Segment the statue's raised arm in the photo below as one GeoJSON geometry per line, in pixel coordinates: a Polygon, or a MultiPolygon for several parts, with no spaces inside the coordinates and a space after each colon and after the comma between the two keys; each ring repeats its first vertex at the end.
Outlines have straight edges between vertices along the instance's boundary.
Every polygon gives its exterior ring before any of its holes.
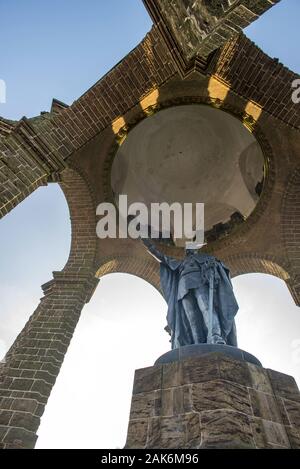
{"type": "Polygon", "coordinates": [[[161,262],[165,262],[165,255],[161,253],[151,241],[149,238],[141,238],[141,240],[146,247],[147,249],[157,261],[161,262]]]}

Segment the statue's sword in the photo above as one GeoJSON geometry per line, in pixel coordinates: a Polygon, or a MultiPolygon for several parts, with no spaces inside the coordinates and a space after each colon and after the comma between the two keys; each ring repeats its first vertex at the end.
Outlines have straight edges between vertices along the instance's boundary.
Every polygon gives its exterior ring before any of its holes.
{"type": "Polygon", "coordinates": [[[208,324],[209,328],[208,333],[208,338],[207,343],[212,343],[212,339],[213,319],[213,306],[214,286],[214,281],[213,268],[210,269],[209,286],[209,303],[208,314],[209,312],[208,319],[208,324]]]}

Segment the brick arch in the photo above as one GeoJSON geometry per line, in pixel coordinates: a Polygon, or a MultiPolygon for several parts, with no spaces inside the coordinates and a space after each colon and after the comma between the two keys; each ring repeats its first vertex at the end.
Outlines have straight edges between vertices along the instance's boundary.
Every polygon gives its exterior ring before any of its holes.
{"type": "Polygon", "coordinates": [[[75,168],[68,168],[63,171],[61,179],[60,186],[66,198],[70,213],[71,227],[71,247],[68,259],[64,267],[62,272],[76,274],[87,274],[94,270],[97,238],[96,237],[96,206],[92,192],[83,175],[75,168]]]}
{"type": "Polygon", "coordinates": [[[63,361],[84,305],[89,300],[97,285],[98,281],[95,277],[96,229],[96,212],[92,194],[84,178],[75,168],[63,171],[60,185],[66,197],[70,212],[72,231],[71,248],[69,258],[63,270],[59,272],[53,272],[53,279],[43,285],[44,295],[36,309],[0,364],[0,393],[8,397],[7,402],[0,402],[0,411],[10,416],[11,421],[7,420],[1,428],[0,437],[0,448],[33,448],[37,438],[37,432],[42,414],[63,361]],[[24,375],[20,369],[24,370],[24,375]]]}
{"type": "Polygon", "coordinates": [[[135,256],[128,256],[120,255],[116,254],[116,255],[103,259],[103,261],[97,272],[96,276],[100,278],[111,273],[126,273],[131,274],[143,279],[150,284],[157,290],[161,293],[160,285],[159,264],[155,261],[150,258],[149,260],[135,256]]]}
{"type": "Polygon", "coordinates": [[[249,273],[262,273],[272,275],[283,280],[286,284],[297,306],[300,306],[300,278],[296,276],[290,264],[283,259],[275,256],[257,253],[248,253],[244,254],[240,254],[221,258],[230,269],[232,277],[249,273]]]}
{"type": "MultiPolygon", "coordinates": [[[[229,267],[232,277],[250,273],[262,273],[271,275],[283,280],[286,284],[296,304],[300,307],[300,298],[298,294],[300,290],[300,277],[295,277],[289,264],[282,259],[275,256],[257,253],[242,254],[227,256],[222,256],[222,261],[229,267]]],[[[159,268],[157,262],[140,258],[136,256],[126,256],[117,254],[104,259],[95,276],[100,278],[111,273],[128,273],[143,279],[152,285],[161,293],[160,283],[159,268]]],[[[173,255],[169,251],[167,255],[173,255]]]]}
{"type": "Polygon", "coordinates": [[[297,167],[290,176],[286,188],[283,198],[281,212],[281,235],[286,255],[291,265],[291,269],[292,273],[289,288],[295,300],[296,304],[300,306],[300,167],[297,167]]]}
{"type": "Polygon", "coordinates": [[[287,256],[293,267],[298,273],[300,270],[300,167],[297,167],[291,175],[288,182],[283,198],[281,213],[281,233],[287,256]]]}
{"type": "Polygon", "coordinates": [[[282,259],[275,258],[275,256],[257,253],[247,253],[241,254],[221,257],[224,262],[230,269],[232,277],[244,274],[251,273],[263,273],[275,276],[285,281],[287,281],[290,277],[289,271],[287,266],[282,259]]]}

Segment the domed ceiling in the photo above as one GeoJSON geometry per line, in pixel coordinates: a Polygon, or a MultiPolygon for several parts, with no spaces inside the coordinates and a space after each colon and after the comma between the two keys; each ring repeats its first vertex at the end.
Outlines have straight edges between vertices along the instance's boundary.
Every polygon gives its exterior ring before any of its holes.
{"type": "Polygon", "coordinates": [[[253,135],[243,126],[239,120],[227,113],[204,105],[195,104],[172,107],[161,111],[145,119],[133,128],[124,142],[118,150],[113,163],[111,177],[112,189],[115,195],[126,194],[128,198],[128,204],[135,202],[144,202],[150,209],[150,204],[166,202],[195,203],[205,203],[205,231],[210,232],[216,225],[225,224],[238,215],[241,219],[245,219],[250,215],[258,201],[264,174],[264,158],[260,147],[253,135]]]}

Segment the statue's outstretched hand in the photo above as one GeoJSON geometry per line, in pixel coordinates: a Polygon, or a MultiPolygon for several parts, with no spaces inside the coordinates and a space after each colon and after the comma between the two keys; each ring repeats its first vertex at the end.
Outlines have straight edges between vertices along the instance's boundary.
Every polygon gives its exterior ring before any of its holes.
{"type": "Polygon", "coordinates": [[[152,241],[148,238],[142,238],[142,237],[140,238],[143,243],[151,254],[155,257],[157,261],[162,262],[165,260],[165,256],[156,248],[152,241]]]}
{"type": "Polygon", "coordinates": [[[150,238],[144,238],[142,237],[140,238],[143,243],[146,247],[148,247],[152,246],[152,244],[150,240],[148,239],[150,238]]]}

